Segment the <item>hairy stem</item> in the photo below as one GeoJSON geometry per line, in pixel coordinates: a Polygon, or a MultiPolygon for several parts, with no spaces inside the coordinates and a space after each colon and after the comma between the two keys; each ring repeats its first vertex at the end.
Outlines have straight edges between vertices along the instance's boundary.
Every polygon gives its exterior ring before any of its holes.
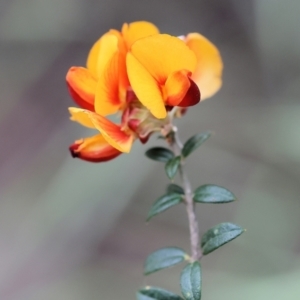
{"type": "MultiPolygon", "coordinates": [[[[190,236],[191,248],[191,258],[192,262],[200,260],[202,254],[200,246],[199,233],[199,228],[198,223],[195,212],[195,206],[193,200],[192,194],[193,194],[190,182],[185,171],[184,164],[181,160],[180,169],[180,173],[184,191],[185,195],[185,201],[186,209],[188,217],[189,225],[190,236]]],[[[182,144],[178,136],[177,129],[178,128],[174,128],[172,137],[169,141],[170,145],[176,156],[181,155],[182,144]]]]}

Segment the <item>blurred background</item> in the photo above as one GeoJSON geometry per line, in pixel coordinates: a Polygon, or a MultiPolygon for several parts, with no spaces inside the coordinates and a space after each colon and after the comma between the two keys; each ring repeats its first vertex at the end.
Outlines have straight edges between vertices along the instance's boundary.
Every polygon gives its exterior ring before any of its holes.
{"type": "Polygon", "coordinates": [[[146,224],[145,217],[153,201],[163,194],[168,183],[162,164],[144,159],[144,151],[151,146],[161,143],[154,138],[145,147],[136,142],[131,155],[123,155],[108,163],[94,164],[72,159],[67,148],[74,140],[92,134],[80,126],[69,121],[67,107],[73,105],[65,86],[65,74],[70,66],[84,65],[89,50],[94,41],[110,28],[119,29],[124,22],[147,20],[156,24],[162,32],[180,35],[190,32],[201,32],[218,46],[224,61],[224,82],[221,91],[215,96],[192,109],[178,123],[183,141],[196,132],[213,130],[216,134],[189,158],[188,170],[194,189],[201,184],[212,183],[224,186],[235,193],[239,201],[233,204],[221,205],[198,205],[197,210],[201,233],[217,223],[228,221],[235,222],[248,230],[238,239],[203,259],[203,300],[257,300],[276,299],[300,300],[300,198],[300,101],[300,22],[299,18],[300,4],[299,0],[250,0],[246,1],[234,0],[126,0],[0,0],[0,194],[0,299],[5,300],[55,300],[135,299],[135,291],[146,283],[179,292],[178,280],[182,265],[157,273],[146,278],[142,275],[143,261],[149,253],[161,247],[176,245],[189,250],[187,218],[183,206],[175,207],[146,224]]]}

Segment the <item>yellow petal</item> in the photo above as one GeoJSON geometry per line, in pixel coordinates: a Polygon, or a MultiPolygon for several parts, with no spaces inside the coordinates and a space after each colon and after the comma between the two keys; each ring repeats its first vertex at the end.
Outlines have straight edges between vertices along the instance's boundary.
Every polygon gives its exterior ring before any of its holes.
{"type": "Polygon", "coordinates": [[[186,94],[190,86],[190,82],[189,77],[192,73],[185,70],[181,70],[170,74],[170,75],[167,80],[165,85],[166,103],[171,106],[177,106],[182,100],[186,94]]]}
{"type": "Polygon", "coordinates": [[[122,130],[121,126],[115,124],[109,120],[102,116],[94,112],[78,108],[71,107],[69,110],[72,116],[71,119],[78,122],[84,126],[92,128],[95,128],[101,132],[104,139],[112,146],[118,150],[122,152],[130,152],[131,147],[134,139],[134,135],[130,133],[127,133],[122,130]]]}
{"type": "Polygon", "coordinates": [[[149,109],[152,114],[157,118],[161,119],[165,118],[167,114],[162,93],[158,84],[155,80],[139,61],[130,53],[127,54],[126,62],[129,80],[134,91],[136,95],[142,104],[149,109]]]}
{"type": "Polygon", "coordinates": [[[149,22],[143,21],[136,21],[138,22],[133,22],[129,24],[125,23],[122,28],[122,34],[127,46],[127,49],[130,49],[131,45],[136,41],[141,38],[156,34],[160,33],[159,32],[158,28],[153,24],[149,22]]]}
{"type": "Polygon", "coordinates": [[[192,78],[196,83],[199,87],[201,92],[201,100],[203,100],[210,97],[217,92],[220,88],[222,84],[222,75],[223,65],[221,57],[219,52],[216,46],[203,36],[197,33],[189,33],[186,38],[186,43],[189,48],[196,54],[197,60],[197,64],[196,69],[192,76],[192,78]]]}
{"type": "Polygon", "coordinates": [[[90,111],[83,109],[74,107],[70,107],[69,110],[69,111],[71,115],[70,119],[73,121],[77,122],[86,127],[91,128],[95,128],[94,124],[93,123],[90,119],[88,112],[90,112],[90,111]]]}
{"type": "Polygon", "coordinates": [[[183,41],[176,37],[165,34],[158,34],[138,40],[132,45],[131,50],[132,55],[136,58],[155,79],[160,85],[163,85],[171,73],[182,70],[186,70],[192,72],[194,72],[197,63],[195,54],[186,45],[183,41]]]}
{"type": "Polygon", "coordinates": [[[110,59],[110,53],[111,53],[115,52],[116,48],[116,43],[117,45],[119,40],[123,43],[124,43],[119,31],[115,30],[111,30],[105,34],[98,39],[94,44],[91,49],[88,55],[87,62],[87,68],[92,72],[94,76],[98,77],[101,70],[103,63],[105,66],[105,61],[109,61],[110,59]],[[110,37],[114,36],[114,38],[110,37]]]}
{"type": "Polygon", "coordinates": [[[94,44],[91,49],[88,55],[87,62],[86,64],[89,71],[91,71],[94,76],[98,77],[97,67],[100,50],[101,38],[99,38],[94,44]]]}
{"type": "Polygon", "coordinates": [[[99,78],[96,93],[94,106],[97,113],[103,116],[109,115],[114,113],[118,111],[123,102],[120,98],[119,91],[119,53],[116,52],[109,62],[107,63],[106,68],[102,74],[99,78]]]}
{"type": "Polygon", "coordinates": [[[126,153],[130,152],[134,138],[135,137],[131,134],[124,132],[120,126],[115,124],[109,120],[104,117],[90,111],[89,116],[95,127],[96,128],[100,131],[107,142],[112,146],[118,150],[122,152],[126,152],[126,153]]]}
{"type": "Polygon", "coordinates": [[[100,41],[99,58],[98,56],[97,65],[97,71],[98,77],[101,77],[103,73],[104,73],[106,69],[106,65],[110,62],[112,58],[118,50],[118,37],[113,33],[109,32],[102,36],[102,37],[100,41]]]}

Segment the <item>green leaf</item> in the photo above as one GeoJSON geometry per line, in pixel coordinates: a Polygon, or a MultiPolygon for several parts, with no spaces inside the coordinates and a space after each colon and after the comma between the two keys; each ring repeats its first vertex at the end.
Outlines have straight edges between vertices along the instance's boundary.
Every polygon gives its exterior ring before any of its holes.
{"type": "Polygon", "coordinates": [[[194,151],[211,136],[211,132],[206,132],[199,134],[195,135],[189,139],[187,141],[184,145],[182,151],[182,155],[183,157],[187,157],[189,155],[194,151]]]}
{"type": "Polygon", "coordinates": [[[137,300],[183,300],[183,298],[178,295],[172,293],[166,290],[160,288],[154,287],[146,287],[145,289],[141,289],[137,294],[137,300]]]}
{"type": "Polygon", "coordinates": [[[210,229],[202,236],[201,243],[202,250],[204,255],[208,254],[227,243],[234,239],[240,235],[244,232],[244,229],[243,229],[237,225],[232,223],[222,223],[217,225],[210,229]]]}
{"type": "Polygon", "coordinates": [[[184,191],[183,188],[176,184],[169,184],[167,188],[167,193],[175,193],[179,194],[184,195],[184,191]]]}
{"type": "Polygon", "coordinates": [[[174,156],[173,152],[166,148],[162,147],[153,147],[155,148],[151,148],[145,152],[145,155],[149,158],[153,160],[162,162],[166,163],[167,162],[174,157],[174,156]]]}
{"type": "Polygon", "coordinates": [[[168,247],[166,248],[160,249],[154,252],[147,257],[144,268],[144,274],[147,275],[165,268],[167,268],[177,264],[187,259],[188,255],[181,249],[176,247],[168,247]]]}
{"type": "Polygon", "coordinates": [[[220,186],[207,184],[208,185],[203,185],[197,188],[194,193],[194,197],[193,198],[195,202],[204,203],[228,203],[236,200],[236,197],[228,190],[220,186]]]}
{"type": "Polygon", "coordinates": [[[183,270],[181,274],[181,278],[180,282],[181,286],[181,290],[183,295],[186,300],[200,300],[201,298],[201,270],[200,263],[197,261],[187,265],[183,270]]]}
{"type": "Polygon", "coordinates": [[[152,206],[148,214],[147,221],[151,219],[154,216],[181,202],[182,200],[182,196],[179,194],[174,193],[172,194],[166,194],[160,197],[152,206]]]}
{"type": "Polygon", "coordinates": [[[166,163],[165,168],[166,173],[169,179],[173,179],[177,172],[180,165],[181,159],[180,155],[171,159],[166,163]]]}

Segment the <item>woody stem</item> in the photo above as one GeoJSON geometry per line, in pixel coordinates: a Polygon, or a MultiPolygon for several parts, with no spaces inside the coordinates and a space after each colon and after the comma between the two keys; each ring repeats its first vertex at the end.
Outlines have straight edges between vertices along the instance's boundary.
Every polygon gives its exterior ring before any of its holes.
{"type": "MultiPolygon", "coordinates": [[[[192,262],[200,260],[202,256],[202,252],[200,247],[199,232],[199,228],[198,223],[195,212],[195,207],[193,199],[193,194],[190,182],[185,171],[184,165],[184,161],[181,160],[180,167],[180,171],[181,179],[183,186],[185,197],[185,203],[189,224],[190,237],[191,249],[191,258],[192,262]]],[[[175,128],[171,139],[169,142],[170,146],[174,152],[177,157],[181,155],[182,144],[178,136],[177,128],[175,128]]]]}

